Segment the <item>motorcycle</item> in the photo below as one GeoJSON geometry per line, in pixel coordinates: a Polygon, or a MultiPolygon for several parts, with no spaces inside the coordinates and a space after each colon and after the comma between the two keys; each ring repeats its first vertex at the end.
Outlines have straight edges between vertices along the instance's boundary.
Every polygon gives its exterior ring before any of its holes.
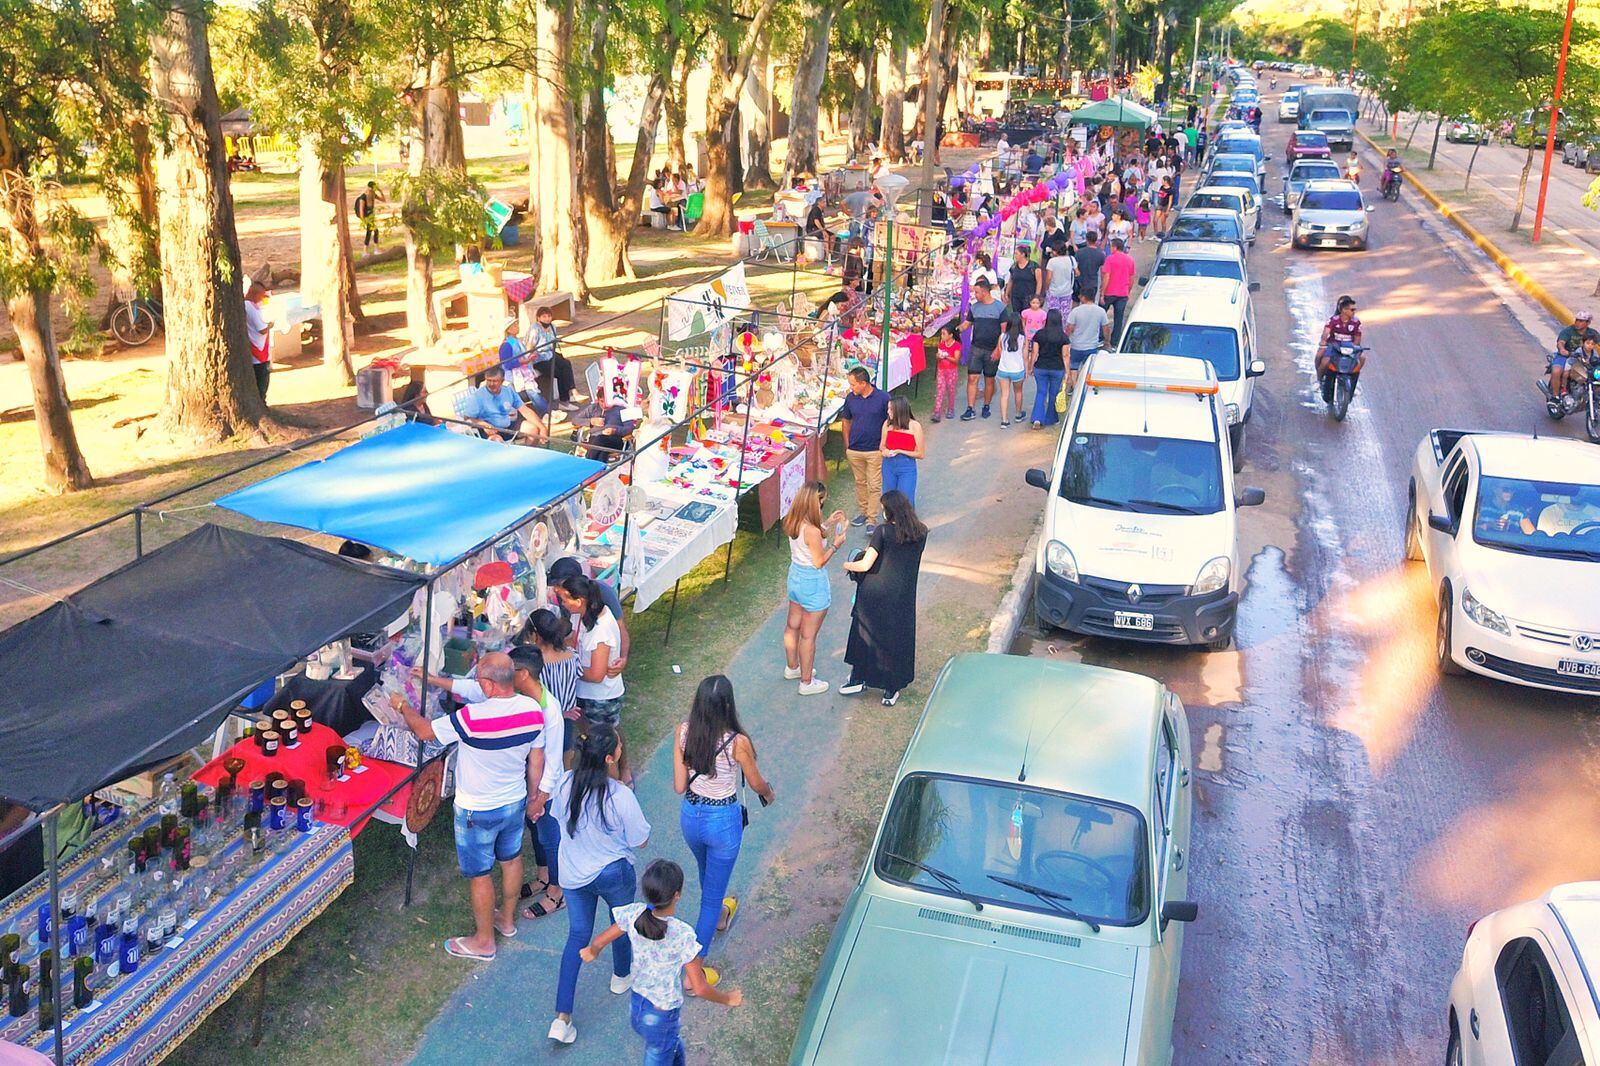
{"type": "Polygon", "coordinates": [[[1334,377],[1332,397],[1328,404],[1335,421],[1342,422],[1345,418],[1356,387],[1357,375],[1362,353],[1369,351],[1371,347],[1345,343],[1335,342],[1332,346],[1335,352],[1328,365],[1328,369],[1334,377]]]}
{"type": "Polygon", "coordinates": [[[1381,181],[1382,187],[1381,191],[1384,198],[1391,201],[1398,201],[1400,192],[1402,167],[1398,164],[1393,164],[1386,167],[1381,181]]]}
{"type": "Polygon", "coordinates": [[[1591,442],[1600,444],[1600,363],[1592,365],[1581,359],[1568,368],[1568,390],[1563,397],[1553,396],[1548,380],[1552,356],[1547,356],[1546,374],[1535,383],[1544,397],[1549,418],[1558,421],[1582,409],[1585,417],[1585,432],[1591,442]]]}
{"type": "Polygon", "coordinates": [[[1351,161],[1346,164],[1345,169],[1345,173],[1346,179],[1358,185],[1360,179],[1361,167],[1359,161],[1351,161]]]}

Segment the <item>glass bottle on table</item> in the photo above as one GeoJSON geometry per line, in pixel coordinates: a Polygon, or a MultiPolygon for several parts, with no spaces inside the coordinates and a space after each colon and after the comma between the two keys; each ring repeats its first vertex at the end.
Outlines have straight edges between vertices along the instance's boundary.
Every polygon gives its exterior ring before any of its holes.
{"type": "Polygon", "coordinates": [[[179,809],[180,793],[173,774],[169,772],[163,775],[157,794],[157,804],[160,815],[178,815],[179,809]]]}
{"type": "Polygon", "coordinates": [[[18,964],[13,970],[7,982],[7,1012],[10,1017],[21,1017],[27,1014],[30,1004],[28,985],[31,970],[27,964],[18,964]]]}

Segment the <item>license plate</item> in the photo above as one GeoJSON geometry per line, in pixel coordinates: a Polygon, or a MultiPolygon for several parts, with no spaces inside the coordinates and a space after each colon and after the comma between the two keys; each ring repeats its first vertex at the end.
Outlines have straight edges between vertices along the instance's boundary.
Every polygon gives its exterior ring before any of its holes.
{"type": "Polygon", "coordinates": [[[1146,613],[1123,612],[1114,612],[1114,627],[1119,628],[1147,631],[1153,631],[1154,615],[1146,613]]]}
{"type": "Polygon", "coordinates": [[[1339,238],[1327,237],[1319,238],[1319,244],[1326,247],[1337,247],[1340,243],[1339,238]]]}
{"type": "Polygon", "coordinates": [[[1589,678],[1600,678],[1600,662],[1577,660],[1563,659],[1558,661],[1557,672],[1562,675],[1589,678]]]}

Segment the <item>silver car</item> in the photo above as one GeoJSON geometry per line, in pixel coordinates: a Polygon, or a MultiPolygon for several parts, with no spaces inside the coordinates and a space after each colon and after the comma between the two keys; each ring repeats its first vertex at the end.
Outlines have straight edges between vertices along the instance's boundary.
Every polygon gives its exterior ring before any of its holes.
{"type": "Polygon", "coordinates": [[[1259,202],[1253,194],[1246,189],[1220,185],[1206,185],[1196,190],[1187,201],[1184,209],[1213,209],[1230,210],[1239,216],[1242,229],[1247,241],[1253,243],[1260,225],[1260,211],[1259,202]]]}
{"type": "Polygon", "coordinates": [[[1256,159],[1252,153],[1218,153],[1211,161],[1206,176],[1206,182],[1210,181],[1211,177],[1223,173],[1241,173],[1253,176],[1257,173],[1256,159]]]}
{"type": "Polygon", "coordinates": [[[1338,164],[1328,159],[1303,159],[1295,162],[1283,179],[1283,209],[1286,214],[1292,214],[1308,182],[1315,180],[1342,180],[1344,176],[1338,164]]]}
{"type": "Polygon", "coordinates": [[[1348,248],[1363,251],[1368,245],[1369,223],[1359,186],[1349,181],[1315,180],[1307,183],[1291,219],[1292,244],[1296,248],[1348,248]]]}
{"type": "Polygon", "coordinates": [[[1292,90],[1285,93],[1280,100],[1278,111],[1278,121],[1281,123],[1297,121],[1299,113],[1299,91],[1292,90]]]}

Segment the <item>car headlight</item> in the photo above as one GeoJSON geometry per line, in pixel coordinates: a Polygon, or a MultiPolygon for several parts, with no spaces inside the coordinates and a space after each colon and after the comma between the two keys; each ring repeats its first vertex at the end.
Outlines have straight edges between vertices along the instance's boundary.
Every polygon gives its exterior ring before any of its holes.
{"type": "Polygon", "coordinates": [[[1504,616],[1488,607],[1473,596],[1469,589],[1464,589],[1461,602],[1463,612],[1472,620],[1484,628],[1506,635],[1510,635],[1510,628],[1504,616]]]}
{"type": "Polygon", "coordinates": [[[1226,423],[1231,426],[1239,424],[1241,419],[1239,406],[1237,404],[1229,403],[1225,405],[1226,423]]]}
{"type": "Polygon", "coordinates": [[[1068,582],[1077,583],[1080,579],[1074,556],[1064,544],[1056,540],[1050,540],[1046,547],[1046,566],[1051,573],[1068,582]]]}
{"type": "Polygon", "coordinates": [[[1228,584],[1231,574],[1231,561],[1229,557],[1218,556],[1203,565],[1191,590],[1191,594],[1197,595],[1211,593],[1223,588],[1228,584]]]}

